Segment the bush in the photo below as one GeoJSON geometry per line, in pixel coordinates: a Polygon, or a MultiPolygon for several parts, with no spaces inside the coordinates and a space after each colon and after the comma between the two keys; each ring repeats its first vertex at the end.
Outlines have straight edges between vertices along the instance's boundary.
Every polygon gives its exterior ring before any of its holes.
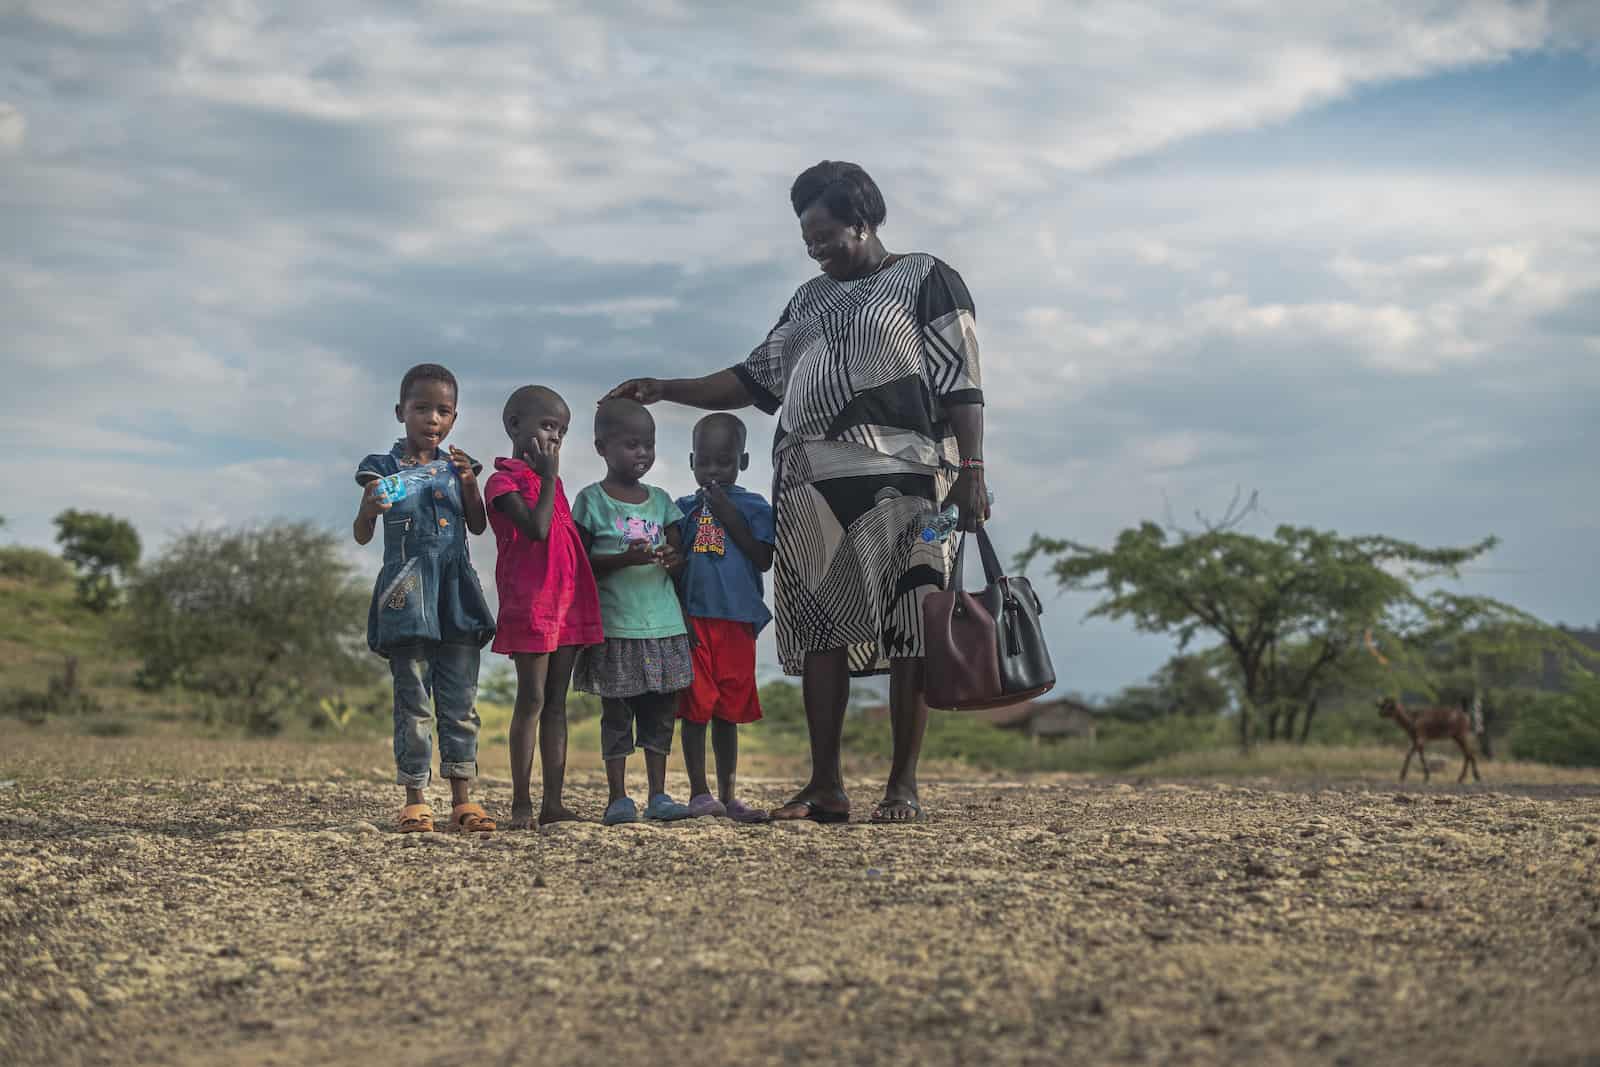
{"type": "Polygon", "coordinates": [[[51,676],[45,691],[22,690],[12,694],[5,700],[5,710],[28,722],[41,723],[53,716],[69,715],[73,716],[98,714],[101,710],[99,703],[81,688],[78,677],[78,658],[70,655],[66,660],[60,673],[51,676]]]}
{"type": "Polygon", "coordinates": [[[138,682],[148,688],[180,686],[202,697],[208,705],[207,719],[241,725],[253,733],[277,733],[292,717],[310,724],[348,714],[336,706],[326,711],[322,702],[340,698],[347,687],[373,678],[374,672],[364,641],[368,594],[356,580],[333,535],[304,524],[279,524],[256,528],[193,532],[180,536],[133,583],[129,605],[129,643],[143,661],[138,682]]]}
{"type": "Polygon", "coordinates": [[[1571,692],[1542,695],[1518,713],[1510,738],[1513,751],[1517,758],[1567,766],[1600,767],[1600,678],[1585,674],[1579,677],[1571,692]]]}
{"type": "MultiPolygon", "coordinates": [[[[1120,772],[1181,752],[1234,744],[1232,718],[1209,716],[1170,716],[1144,723],[1100,722],[1097,739],[1032,740],[1018,731],[1002,729],[967,713],[934,711],[931,715],[922,753],[926,759],[960,761],[988,769],[1011,771],[1120,772]]],[[[890,722],[857,717],[846,720],[845,751],[866,752],[887,758],[893,753],[890,722]]]]}
{"type": "Polygon", "coordinates": [[[13,545],[0,547],[0,577],[8,578],[51,586],[65,584],[73,579],[74,573],[70,563],[46,550],[13,545]]]}

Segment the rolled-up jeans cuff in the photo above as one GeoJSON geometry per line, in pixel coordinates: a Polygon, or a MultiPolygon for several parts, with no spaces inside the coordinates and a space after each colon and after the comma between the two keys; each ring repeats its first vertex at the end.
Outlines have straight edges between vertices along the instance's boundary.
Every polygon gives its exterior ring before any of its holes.
{"type": "Polygon", "coordinates": [[[455,779],[474,780],[478,775],[478,766],[475,762],[445,763],[441,762],[440,771],[440,777],[447,779],[455,779]]]}
{"type": "Polygon", "coordinates": [[[429,785],[431,774],[426,771],[419,775],[408,774],[403,771],[397,771],[396,783],[404,787],[414,789],[424,789],[429,785]]]}

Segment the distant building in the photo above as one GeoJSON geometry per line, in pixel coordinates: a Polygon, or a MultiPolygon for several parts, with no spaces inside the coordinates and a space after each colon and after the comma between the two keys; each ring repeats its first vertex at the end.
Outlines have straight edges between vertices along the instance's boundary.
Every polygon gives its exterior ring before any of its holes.
{"type": "Polygon", "coordinates": [[[1084,738],[1092,742],[1096,735],[1096,717],[1089,707],[1075,700],[1063,698],[1059,699],[1034,701],[973,713],[1000,728],[1017,730],[1034,739],[1084,738]]]}
{"type": "MultiPolygon", "coordinates": [[[[999,728],[1017,730],[1034,739],[1084,738],[1092,742],[1096,735],[1096,717],[1089,707],[1077,701],[1064,699],[1038,700],[979,711],[965,713],[999,728]]],[[[873,704],[863,708],[862,713],[870,720],[888,720],[889,705],[873,704]]]]}

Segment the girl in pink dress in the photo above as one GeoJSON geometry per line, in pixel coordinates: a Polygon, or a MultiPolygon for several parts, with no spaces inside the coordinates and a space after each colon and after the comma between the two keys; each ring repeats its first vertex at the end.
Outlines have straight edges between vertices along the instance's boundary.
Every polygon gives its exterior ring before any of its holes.
{"type": "Polygon", "coordinates": [[[582,647],[605,642],[596,583],[558,475],[560,447],[570,424],[570,410],[558,394],[541,386],[525,386],[515,391],[504,406],[503,420],[515,458],[496,458],[495,472],[483,487],[489,522],[497,539],[496,581],[499,597],[499,620],[492,651],[508,654],[516,666],[518,685],[514,714],[509,733],[513,786],[512,829],[527,829],[534,820],[530,789],[533,753],[537,736],[543,776],[543,798],[538,817],[539,825],[578,818],[562,801],[567,745],[566,700],[577,651],[582,647]]]}

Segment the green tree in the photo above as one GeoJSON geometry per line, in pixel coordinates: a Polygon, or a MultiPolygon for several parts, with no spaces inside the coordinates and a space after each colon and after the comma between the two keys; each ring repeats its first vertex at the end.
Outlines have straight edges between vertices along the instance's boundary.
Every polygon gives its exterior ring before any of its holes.
{"type": "Polygon", "coordinates": [[[217,700],[224,718],[244,724],[254,732],[275,732],[294,711],[315,718],[322,700],[332,698],[346,686],[373,677],[373,661],[366,649],[364,628],[368,594],[354,576],[333,535],[304,524],[278,524],[252,528],[194,531],[181,536],[139,574],[131,589],[129,641],[143,660],[140,680],[149,687],[179,685],[217,700]]]}
{"type": "Polygon", "coordinates": [[[137,533],[129,522],[108,514],[70,509],[56,515],[57,541],[62,547],[62,555],[78,569],[78,594],[81,601],[95,611],[106,611],[117,603],[122,583],[135,571],[141,554],[141,544],[137,533]]]}
{"type": "Polygon", "coordinates": [[[1051,572],[1063,588],[1103,593],[1090,616],[1131,620],[1140,631],[1174,634],[1182,652],[1201,634],[1215,635],[1236,674],[1239,692],[1239,737],[1242,748],[1251,746],[1257,711],[1265,714],[1272,731],[1287,700],[1305,697],[1332,665],[1356,648],[1366,630],[1392,617],[1392,626],[1413,626],[1428,614],[1416,584],[1457,574],[1460,566],[1492,548],[1493,537],[1464,548],[1429,548],[1383,536],[1342,537],[1332,532],[1283,525],[1269,538],[1250,536],[1223,525],[1188,534],[1148,522],[1122,532],[1110,550],[1036,535],[1019,558],[1020,567],[1039,557],[1051,557],[1051,572]],[[1293,645],[1304,645],[1304,654],[1280,655],[1293,645]]]}
{"type": "Polygon", "coordinates": [[[1180,654],[1174,656],[1144,683],[1127,686],[1109,700],[1101,710],[1101,714],[1123,721],[1140,722],[1176,715],[1188,717],[1216,715],[1226,709],[1230,701],[1228,686],[1215,676],[1212,660],[1216,657],[1198,654],[1180,654]]]}
{"type": "Polygon", "coordinates": [[[1576,673],[1569,691],[1540,694],[1518,715],[1510,734],[1512,750],[1520,758],[1571,766],[1600,767],[1600,679],[1583,671],[1576,673]]]}
{"type": "Polygon", "coordinates": [[[1548,691],[1572,688],[1586,677],[1585,672],[1600,669],[1600,655],[1569,631],[1492,601],[1438,592],[1432,600],[1430,625],[1420,631],[1412,641],[1423,678],[1413,688],[1440,702],[1475,704],[1481,709],[1484,729],[1482,741],[1486,755],[1491,755],[1495,741],[1515,731],[1517,713],[1548,691]]]}

